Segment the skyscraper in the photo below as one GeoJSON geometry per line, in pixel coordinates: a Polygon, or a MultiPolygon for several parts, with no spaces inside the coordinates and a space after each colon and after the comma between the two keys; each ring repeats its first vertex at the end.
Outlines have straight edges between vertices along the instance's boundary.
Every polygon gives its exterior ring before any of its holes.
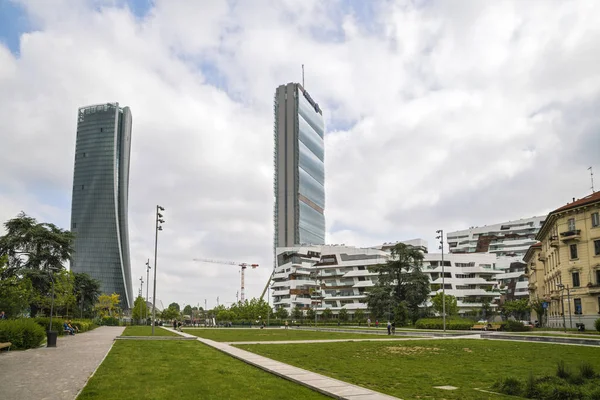
{"type": "Polygon", "coordinates": [[[275,169],[274,189],[275,195],[274,218],[275,230],[274,247],[290,247],[296,244],[325,244],[325,219],[324,215],[325,201],[324,178],[324,123],[321,108],[298,82],[279,86],[276,90],[274,103],[275,169]]]}
{"type": "Polygon", "coordinates": [[[116,293],[120,295],[122,308],[130,308],[133,303],[128,227],[128,196],[132,119],[129,107],[120,108],[117,102],[79,108],[78,114],[71,219],[71,230],[75,233],[74,252],[71,268],[72,272],[85,273],[101,282],[101,292],[108,294],[116,293]]]}

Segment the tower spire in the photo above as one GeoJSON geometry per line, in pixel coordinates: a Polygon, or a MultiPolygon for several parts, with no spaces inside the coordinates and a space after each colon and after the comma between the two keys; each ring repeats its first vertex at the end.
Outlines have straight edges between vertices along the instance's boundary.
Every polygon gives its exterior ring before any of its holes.
{"type": "Polygon", "coordinates": [[[593,170],[592,166],[591,166],[587,169],[590,170],[591,186],[592,193],[595,193],[594,187],[593,170]]]}

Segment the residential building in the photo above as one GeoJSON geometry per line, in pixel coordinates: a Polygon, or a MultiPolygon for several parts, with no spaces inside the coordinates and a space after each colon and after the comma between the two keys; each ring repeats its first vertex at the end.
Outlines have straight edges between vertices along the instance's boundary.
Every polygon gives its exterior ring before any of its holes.
{"type": "Polygon", "coordinates": [[[528,275],[526,269],[526,263],[520,262],[512,262],[507,270],[503,270],[503,273],[497,275],[496,278],[498,281],[499,287],[502,293],[501,302],[521,299],[525,298],[529,298],[528,279],[528,275]]]}
{"type": "Polygon", "coordinates": [[[274,206],[274,249],[305,244],[316,245],[325,243],[325,222],[324,211],[325,207],[324,140],[324,123],[322,111],[306,90],[297,82],[277,87],[274,102],[274,164],[275,169],[274,186],[275,201],[274,206]]]}
{"type": "Polygon", "coordinates": [[[75,233],[74,250],[71,266],[73,272],[88,274],[101,283],[101,292],[109,294],[116,293],[120,295],[121,307],[128,310],[133,304],[133,295],[130,260],[128,224],[128,196],[132,119],[129,107],[120,107],[118,103],[107,103],[79,108],[78,115],[71,216],[71,231],[75,233]]]}
{"type": "Polygon", "coordinates": [[[543,226],[535,238],[541,243],[529,250],[525,259],[528,263],[529,275],[535,278],[530,284],[530,299],[542,299],[548,303],[548,325],[556,327],[566,325],[574,328],[577,323],[585,324],[586,329],[593,329],[594,322],[600,315],[600,191],[572,202],[549,213],[543,226]]]}
{"type": "Polygon", "coordinates": [[[312,305],[311,294],[318,286],[314,276],[314,265],[321,259],[321,250],[322,246],[296,246],[294,247],[285,247],[276,249],[276,267],[272,276],[271,293],[274,309],[284,308],[291,314],[292,310],[297,306],[303,309],[309,309],[312,305]]]}

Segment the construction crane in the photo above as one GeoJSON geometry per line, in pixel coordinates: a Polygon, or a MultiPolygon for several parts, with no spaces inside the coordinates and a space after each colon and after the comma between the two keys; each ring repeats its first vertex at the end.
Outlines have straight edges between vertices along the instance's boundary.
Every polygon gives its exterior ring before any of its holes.
{"type": "Polygon", "coordinates": [[[231,265],[236,265],[241,267],[241,282],[240,299],[243,303],[245,299],[245,268],[250,267],[253,269],[257,268],[260,265],[253,263],[240,263],[232,261],[226,261],[207,259],[193,259],[193,261],[200,262],[204,262],[220,264],[231,265]]]}

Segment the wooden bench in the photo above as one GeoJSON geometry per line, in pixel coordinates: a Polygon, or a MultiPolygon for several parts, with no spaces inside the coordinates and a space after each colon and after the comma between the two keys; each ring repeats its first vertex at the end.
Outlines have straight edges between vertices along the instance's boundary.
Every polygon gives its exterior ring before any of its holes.
{"type": "Polygon", "coordinates": [[[497,331],[501,329],[502,327],[502,325],[500,324],[490,324],[488,327],[489,330],[493,330],[497,331]]]}
{"type": "Polygon", "coordinates": [[[485,330],[487,329],[487,325],[485,324],[476,324],[471,327],[471,330],[485,330]]]}
{"type": "Polygon", "coordinates": [[[10,347],[12,346],[12,343],[8,342],[4,343],[0,343],[0,350],[4,349],[5,348],[8,350],[6,351],[10,351],[10,347]]]}

